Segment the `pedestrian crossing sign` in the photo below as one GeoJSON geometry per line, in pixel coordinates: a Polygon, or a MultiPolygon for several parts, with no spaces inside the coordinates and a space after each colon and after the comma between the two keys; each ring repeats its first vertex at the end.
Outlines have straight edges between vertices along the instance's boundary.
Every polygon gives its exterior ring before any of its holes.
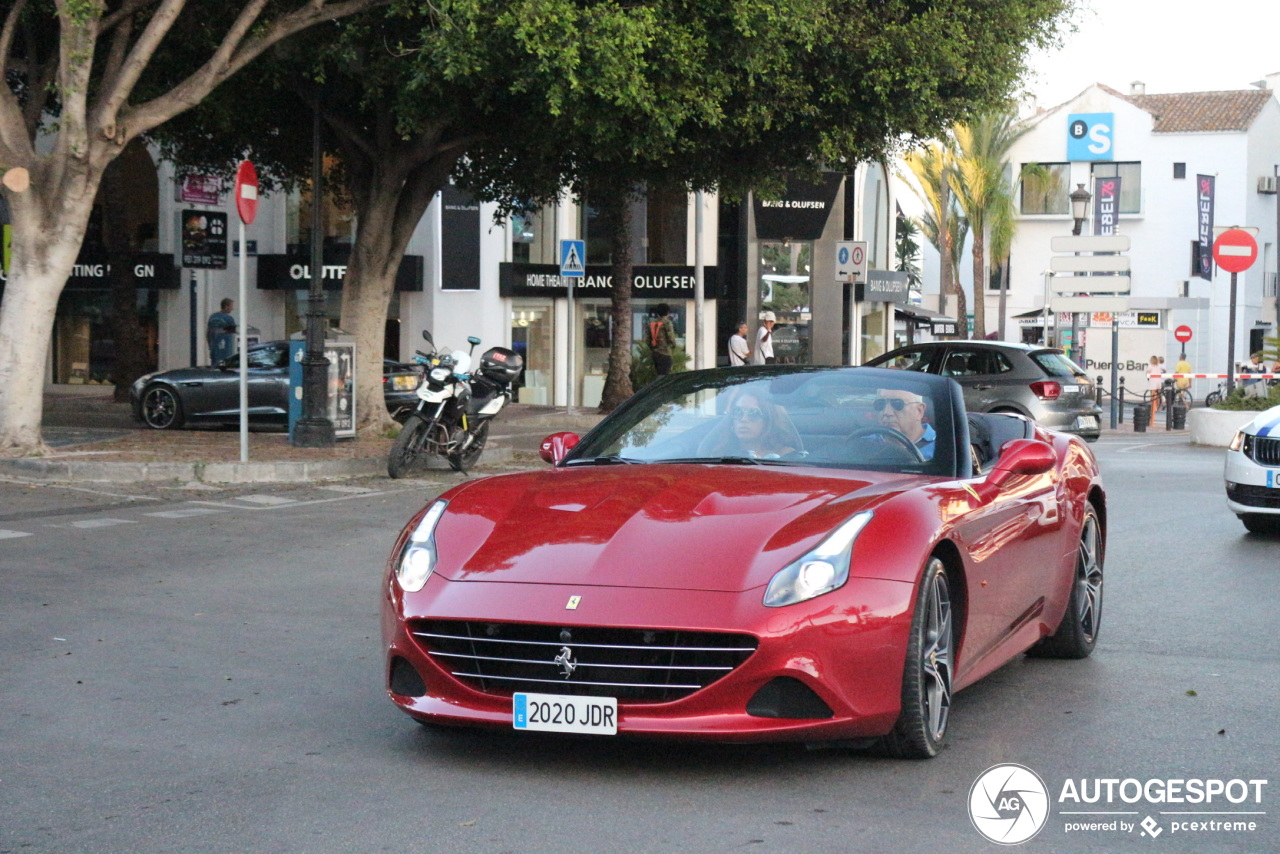
{"type": "Polygon", "coordinates": [[[566,239],[560,241],[560,276],[565,277],[585,277],[585,241],[579,240],[566,239]]]}

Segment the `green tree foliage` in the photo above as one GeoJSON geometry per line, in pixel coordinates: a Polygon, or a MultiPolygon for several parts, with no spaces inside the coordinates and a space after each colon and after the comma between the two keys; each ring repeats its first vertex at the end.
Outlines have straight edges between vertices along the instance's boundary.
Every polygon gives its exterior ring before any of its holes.
{"type": "Polygon", "coordinates": [[[44,371],[58,299],[76,260],[104,172],[130,142],[194,106],[273,45],[305,29],[370,8],[385,0],[245,0],[188,7],[186,0],[12,0],[0,9],[0,170],[24,176],[4,183],[3,191],[12,227],[12,256],[0,310],[0,453],[32,454],[46,451],[40,432],[44,371]],[[173,39],[183,39],[193,49],[173,51],[173,39]]]}
{"type": "MultiPolygon", "coordinates": [[[[951,186],[960,207],[965,213],[971,230],[974,295],[975,337],[983,339],[986,335],[985,293],[987,289],[986,252],[989,239],[996,243],[995,259],[1002,260],[1012,239],[1014,221],[1013,184],[1006,160],[1009,149],[1028,129],[1009,108],[981,112],[968,121],[956,123],[951,129],[955,145],[955,168],[950,174],[951,186]]],[[[1003,289],[1000,324],[1003,330],[1003,289]]]]}

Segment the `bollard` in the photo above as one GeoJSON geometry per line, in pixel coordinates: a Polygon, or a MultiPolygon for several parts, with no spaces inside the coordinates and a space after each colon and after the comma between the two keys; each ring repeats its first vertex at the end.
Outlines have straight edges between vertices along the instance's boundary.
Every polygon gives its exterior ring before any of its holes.
{"type": "Polygon", "coordinates": [[[1133,428],[1135,432],[1146,432],[1150,419],[1151,414],[1149,404],[1142,403],[1134,408],[1133,415],[1133,428]]]}
{"type": "Polygon", "coordinates": [[[1168,419],[1171,424],[1171,429],[1176,430],[1181,430],[1186,429],[1186,424],[1187,408],[1185,404],[1179,402],[1173,404],[1168,411],[1168,419]]]}
{"type": "Polygon", "coordinates": [[[1123,425],[1124,421],[1125,401],[1125,379],[1122,375],[1119,379],[1118,400],[1119,400],[1118,413],[1118,423],[1123,425]]]}
{"type": "Polygon", "coordinates": [[[1163,389],[1163,394],[1165,399],[1164,404],[1166,415],[1166,431],[1174,429],[1172,421],[1172,409],[1175,399],[1175,392],[1173,382],[1166,380],[1163,389]]]}
{"type": "Polygon", "coordinates": [[[1096,404],[1101,407],[1103,400],[1103,383],[1104,379],[1103,376],[1099,375],[1096,382],[1095,387],[1096,404]]]}

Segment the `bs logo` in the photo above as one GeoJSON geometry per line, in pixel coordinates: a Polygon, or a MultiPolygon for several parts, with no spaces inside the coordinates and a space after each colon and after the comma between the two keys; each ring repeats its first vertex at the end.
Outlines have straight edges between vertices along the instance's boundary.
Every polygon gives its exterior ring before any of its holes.
{"type": "Polygon", "coordinates": [[[1073,161],[1112,160],[1114,143],[1114,113],[1094,113],[1092,114],[1072,114],[1068,116],[1068,136],[1067,159],[1073,161]]]}

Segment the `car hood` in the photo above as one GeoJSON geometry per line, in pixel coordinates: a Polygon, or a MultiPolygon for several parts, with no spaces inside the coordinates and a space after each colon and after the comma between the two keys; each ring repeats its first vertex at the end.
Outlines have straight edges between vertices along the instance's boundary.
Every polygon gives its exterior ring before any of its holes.
{"type": "Polygon", "coordinates": [[[489,581],[725,591],[742,591],[766,584],[778,570],[810,549],[839,523],[922,479],[905,475],[741,465],[649,464],[567,468],[477,480],[446,496],[450,507],[436,528],[437,572],[453,581],[489,581]]]}

